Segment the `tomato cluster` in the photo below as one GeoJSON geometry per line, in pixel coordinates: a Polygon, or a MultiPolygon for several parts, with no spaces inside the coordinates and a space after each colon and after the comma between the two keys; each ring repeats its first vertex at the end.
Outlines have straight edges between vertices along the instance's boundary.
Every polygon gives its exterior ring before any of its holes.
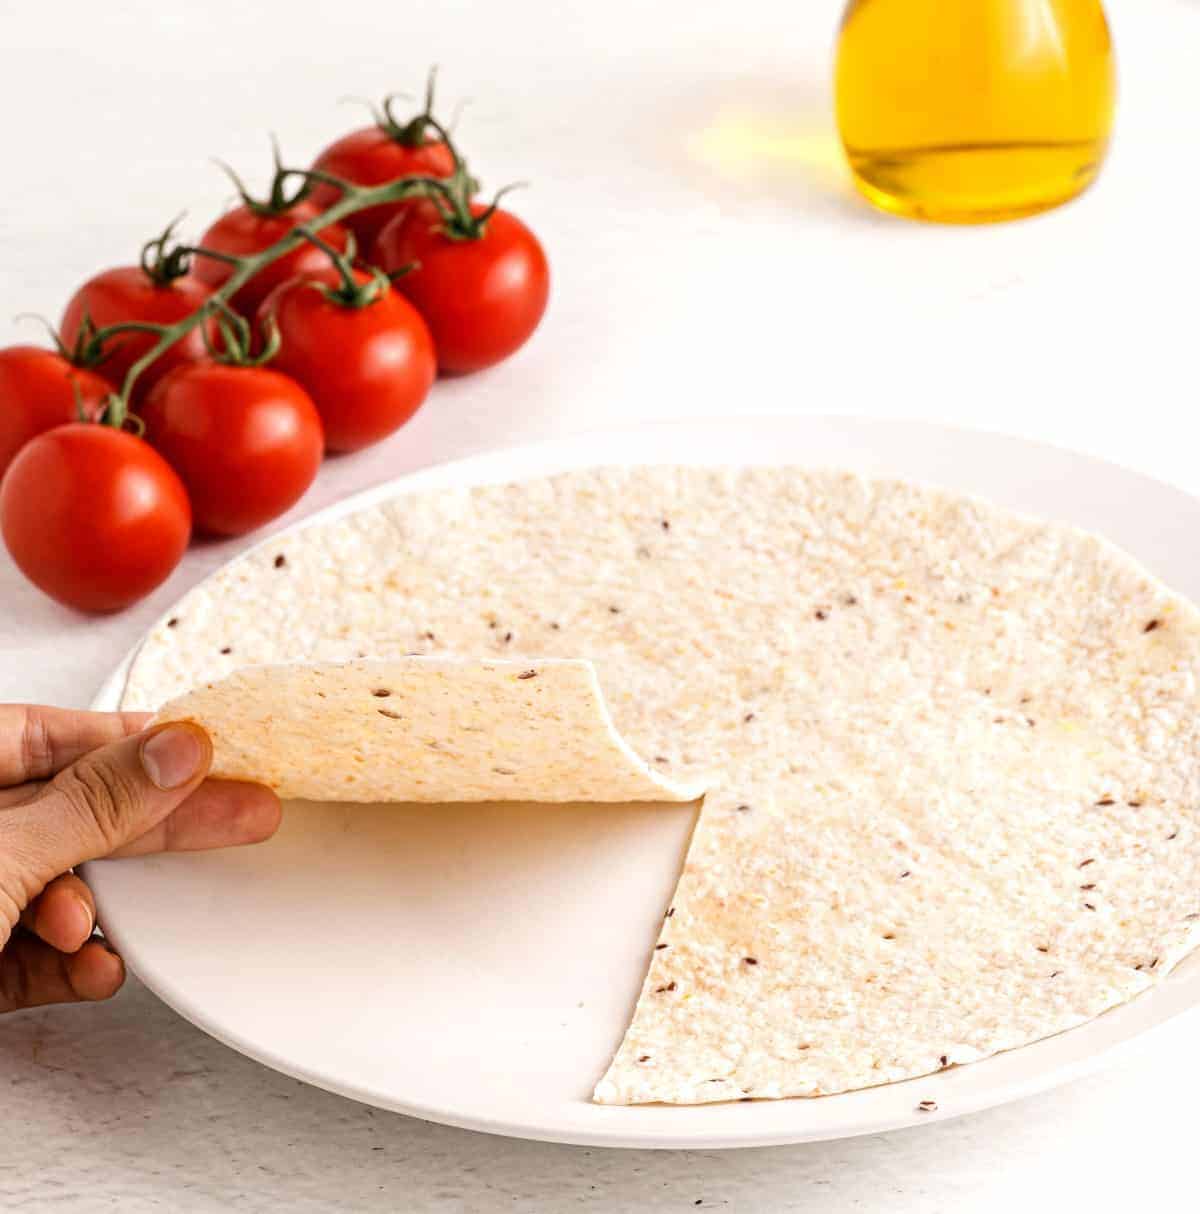
{"type": "Polygon", "coordinates": [[[236,180],[242,201],[214,222],[195,248],[175,243],[171,229],[145,245],[140,264],[104,270],[80,286],[64,309],[55,350],[23,346],[0,350],[0,532],[15,562],[32,582],[60,602],[84,611],[117,611],[149,593],[172,573],[195,532],[232,537],[260,527],[294,506],[314,481],[325,451],[355,451],[394,433],[421,407],[437,375],[479,371],[509,356],[529,339],[545,311],[549,286],[548,262],[534,233],[510,212],[474,198],[476,186],[427,97],[424,111],[402,124],[386,100],[373,125],[345,136],[320,153],[310,170],[284,169],[277,158],[269,198],[256,200],[236,180]]]}

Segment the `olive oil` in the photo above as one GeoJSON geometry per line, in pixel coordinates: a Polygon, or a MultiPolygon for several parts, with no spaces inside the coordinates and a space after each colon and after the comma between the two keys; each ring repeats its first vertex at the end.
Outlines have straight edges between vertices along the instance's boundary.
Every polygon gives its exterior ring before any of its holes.
{"type": "Polygon", "coordinates": [[[836,78],[837,117],[843,145],[858,188],[874,205],[902,215],[945,222],[983,222],[1027,216],[1062,203],[1083,191],[1096,177],[1107,150],[1115,99],[1115,65],[1108,26],[1100,0],[849,0],[839,38],[836,78]]]}

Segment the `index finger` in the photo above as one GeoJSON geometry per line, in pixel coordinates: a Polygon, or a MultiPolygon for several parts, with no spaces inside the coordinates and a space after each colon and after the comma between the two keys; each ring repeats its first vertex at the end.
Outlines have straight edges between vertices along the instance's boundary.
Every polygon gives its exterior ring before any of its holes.
{"type": "Polygon", "coordinates": [[[126,712],[104,713],[30,705],[0,705],[0,788],[48,778],[91,751],[119,740],[142,729],[151,718],[151,714],[126,712]]]}

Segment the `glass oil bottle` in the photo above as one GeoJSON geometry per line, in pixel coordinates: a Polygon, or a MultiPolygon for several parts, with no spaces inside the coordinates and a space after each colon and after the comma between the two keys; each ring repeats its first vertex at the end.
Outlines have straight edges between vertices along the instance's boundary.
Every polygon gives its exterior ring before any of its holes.
{"type": "Polygon", "coordinates": [[[885,210],[920,219],[966,224],[1026,216],[1059,205],[1083,191],[1097,176],[1107,148],[1115,102],[1115,68],[1110,33],[1100,0],[849,0],[840,31],[836,70],[836,106],[841,139],[857,186],[870,201],[885,210]]]}

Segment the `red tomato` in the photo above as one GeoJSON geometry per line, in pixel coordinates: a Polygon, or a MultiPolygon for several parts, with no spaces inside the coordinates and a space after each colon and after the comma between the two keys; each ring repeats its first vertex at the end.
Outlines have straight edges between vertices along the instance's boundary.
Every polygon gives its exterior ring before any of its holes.
{"type": "MultiPolygon", "coordinates": [[[[314,168],[361,186],[380,185],[404,176],[419,175],[446,179],[453,175],[455,165],[453,154],[444,142],[424,139],[411,146],[381,126],[372,126],[348,134],[325,149],[314,162],[314,168]]],[[[358,237],[360,254],[369,257],[376,237],[384,226],[411,206],[410,200],[371,207],[347,217],[343,222],[358,237]]],[[[340,193],[335,187],[318,183],[310,199],[324,210],[338,200],[340,193]]]]}
{"type": "MultiPolygon", "coordinates": [[[[339,274],[331,267],[321,273],[291,280],[273,291],[260,309],[260,324],[273,313],[281,335],[281,348],[271,365],[299,382],[310,394],[321,416],[329,450],[353,451],[378,441],[403,425],[422,404],[437,373],[434,347],[426,325],[412,306],[392,288],[385,286],[379,299],[357,307],[330,298],[313,284],[339,285],[339,274]]],[[[355,278],[361,285],[371,276],[355,270],[355,278]]]]}
{"type": "Polygon", "coordinates": [[[58,352],[32,346],[17,346],[0,350],[0,477],[23,446],[38,434],[77,418],[77,397],[87,416],[94,417],[113,387],[96,372],[74,366],[58,352]]]}
{"type": "MultiPolygon", "coordinates": [[[[254,255],[275,243],[296,227],[316,217],[324,209],[309,198],[294,204],[285,211],[277,213],[257,211],[245,204],[237,206],[219,218],[202,237],[200,245],[234,256],[254,255]]],[[[236,311],[251,317],[265,298],[276,286],[300,273],[319,270],[329,264],[328,254],[306,241],[290,253],[267,266],[235,293],[230,302],[236,311]]],[[[225,283],[234,271],[234,267],[217,259],[197,255],[193,262],[192,274],[215,290],[225,283]]],[[[348,232],[336,223],[320,230],[320,237],[339,251],[346,250],[348,232]]]]}
{"type": "MultiPolygon", "coordinates": [[[[390,273],[416,262],[417,268],[397,280],[396,285],[424,317],[434,338],[440,370],[458,374],[486,368],[515,352],[535,330],[546,308],[549,290],[549,269],[542,247],[530,229],[508,211],[496,210],[486,221],[483,235],[475,239],[453,239],[443,231],[444,219],[430,200],[419,200],[380,234],[375,253],[376,262],[390,273]]],[[[471,203],[472,214],[479,217],[486,209],[483,203],[471,203]]]]}
{"type": "MultiPolygon", "coordinates": [[[[72,349],[86,313],[98,328],[130,320],[172,325],[193,312],[207,300],[211,293],[210,287],[188,274],[160,286],[138,265],[107,270],[93,277],[78,290],[68,304],[61,322],[61,339],[68,349],[72,349]]],[[[202,328],[198,326],[150,365],[137,381],[134,394],[135,401],[142,399],[157,380],[174,367],[207,358],[202,328]]],[[[111,353],[96,369],[119,388],[131,365],[154,345],[156,338],[151,334],[130,333],[113,339],[106,347],[111,353]]]]}
{"type": "Polygon", "coordinates": [[[190,538],[191,515],[185,488],[165,460],[140,438],[106,425],[75,423],[44,432],[25,446],[9,468],[0,487],[0,532],[16,564],[35,585],[58,601],[86,612],[118,611],[146,595],[164,581],[180,561],[190,538]]]}
{"type": "Polygon", "coordinates": [[[225,365],[213,362],[178,368],[158,383],[140,411],[149,443],[167,459],[187,487],[197,530],[236,536],[261,526],[288,510],[303,495],[315,478],[323,455],[324,440],[320,417],[310,397],[292,378],[265,367],[225,365]]]}

